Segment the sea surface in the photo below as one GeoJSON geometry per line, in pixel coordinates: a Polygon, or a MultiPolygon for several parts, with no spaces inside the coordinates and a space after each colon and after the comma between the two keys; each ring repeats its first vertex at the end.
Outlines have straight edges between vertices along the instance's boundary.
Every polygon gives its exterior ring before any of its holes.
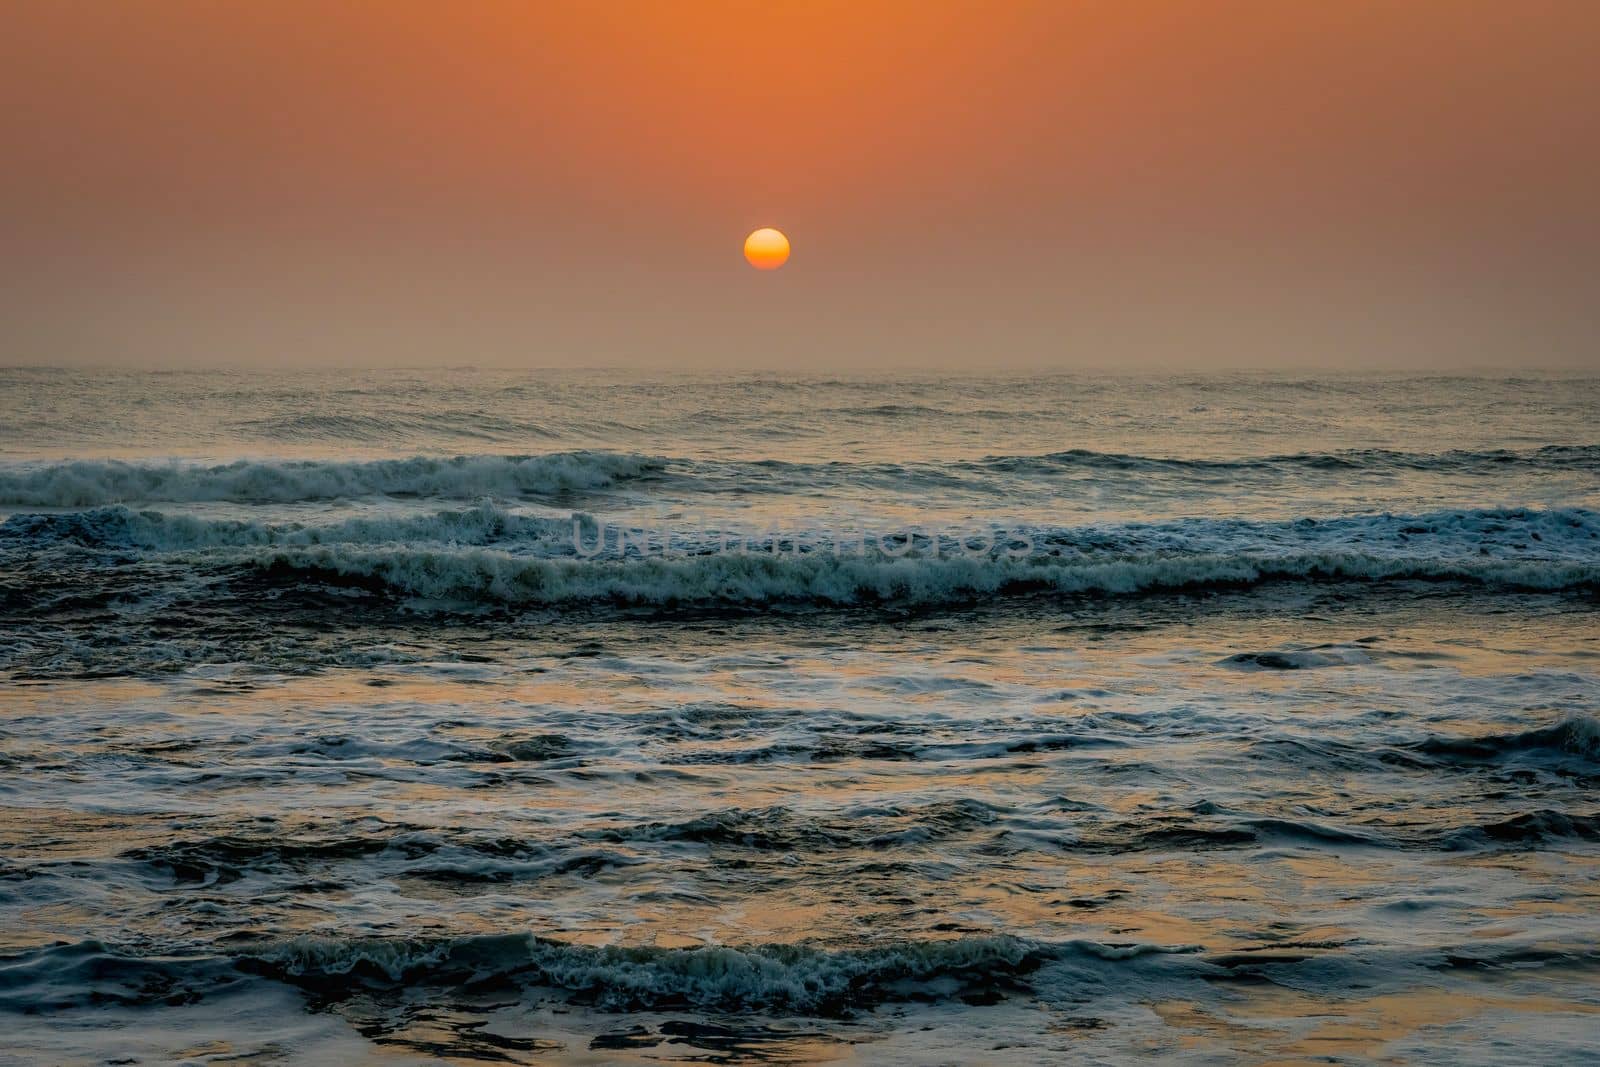
{"type": "Polygon", "coordinates": [[[1383,376],[719,377],[454,370],[118,373],[0,369],[0,1063],[1117,1063],[1154,1055],[1168,1062],[1579,1063],[1600,1057],[1600,378],[1383,376]]]}

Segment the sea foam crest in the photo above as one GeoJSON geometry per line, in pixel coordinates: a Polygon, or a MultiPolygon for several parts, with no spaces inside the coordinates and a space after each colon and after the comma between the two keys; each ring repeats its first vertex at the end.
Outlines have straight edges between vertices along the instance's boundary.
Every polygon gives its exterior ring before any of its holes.
{"type": "Polygon", "coordinates": [[[246,561],[276,571],[374,579],[394,592],[422,599],[529,605],[600,603],[641,605],[898,604],[939,605],[995,595],[1033,593],[1120,595],[1179,589],[1254,585],[1270,581],[1377,581],[1401,579],[1456,581],[1504,589],[1554,591],[1592,587],[1600,582],[1600,516],[1585,509],[1483,509],[1405,516],[1379,515],[1269,522],[1206,520],[1029,530],[1032,552],[938,554],[920,548],[903,554],[877,551],[694,551],[678,556],[578,559],[476,546],[324,544],[255,551],[246,561]]]}

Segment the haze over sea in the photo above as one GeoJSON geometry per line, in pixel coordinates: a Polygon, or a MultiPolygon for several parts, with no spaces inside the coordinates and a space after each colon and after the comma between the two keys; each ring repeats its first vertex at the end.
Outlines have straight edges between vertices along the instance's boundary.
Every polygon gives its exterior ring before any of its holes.
{"type": "Polygon", "coordinates": [[[0,368],[0,1003],[8,1062],[733,1062],[1097,1062],[1153,1051],[1173,1061],[1295,1060],[1571,1063],[1592,1057],[1600,1021],[1600,379],[1567,376],[681,376],[477,370],[104,372],[0,368]]]}

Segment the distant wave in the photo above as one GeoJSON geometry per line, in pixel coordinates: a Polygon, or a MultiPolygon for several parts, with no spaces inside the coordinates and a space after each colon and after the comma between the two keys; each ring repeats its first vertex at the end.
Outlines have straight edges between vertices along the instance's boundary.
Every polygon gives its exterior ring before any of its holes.
{"type": "Polygon", "coordinates": [[[748,473],[769,488],[774,476],[803,490],[821,484],[873,483],[935,484],[1001,475],[1048,478],[1075,471],[1191,477],[1211,481],[1216,475],[1283,474],[1440,473],[1490,473],[1498,471],[1569,471],[1600,472],[1600,445],[1590,446],[1549,446],[1531,450],[1457,450],[1426,452],[1368,449],[1278,454],[1221,459],[1147,455],[1079,449],[1032,455],[999,455],[950,461],[864,462],[800,462],[776,460],[704,464],[704,473],[748,473]]]}
{"type": "Polygon", "coordinates": [[[151,549],[161,551],[185,549],[285,545],[420,543],[481,544],[571,539],[574,518],[588,530],[594,521],[582,513],[565,520],[516,513],[486,500],[476,506],[421,515],[355,517],[327,524],[214,519],[113,506],[77,512],[14,515],[0,525],[0,539],[26,539],[36,543],[67,542],[91,547],[151,549]]]}
{"type": "Polygon", "coordinates": [[[213,466],[173,463],[157,464],[84,460],[25,467],[0,467],[0,505],[61,508],[98,506],[131,502],[200,502],[280,503],[383,495],[451,499],[548,494],[602,488],[659,471],[664,461],[631,454],[579,451],[530,456],[493,455],[351,461],[243,461],[213,466]]]}
{"type": "Polygon", "coordinates": [[[694,460],[609,452],[577,451],[530,455],[471,455],[354,461],[310,460],[245,460],[222,465],[91,460],[0,466],[0,505],[58,508],[165,502],[283,503],[378,496],[432,497],[455,500],[601,489],[671,469],[701,491],[815,492],[820,487],[855,484],[907,488],[964,483],[1000,475],[1047,478],[1072,470],[1161,474],[1202,478],[1221,473],[1239,475],[1289,470],[1345,473],[1410,471],[1451,472],[1562,470],[1600,472],[1600,446],[1553,446],[1530,451],[1495,450],[1426,453],[1368,450],[1280,455],[1223,460],[1144,456],[1077,449],[1041,455],[1001,456],[944,462],[822,462],[694,460]]]}
{"type": "Polygon", "coordinates": [[[494,416],[482,411],[441,411],[412,414],[306,414],[282,415],[245,420],[236,424],[237,428],[252,436],[289,441],[347,441],[386,442],[407,434],[429,434],[447,438],[486,441],[514,441],[532,438],[550,439],[559,435],[534,424],[494,416]]]}
{"type": "Polygon", "coordinates": [[[1354,472],[1405,470],[1440,472],[1514,468],[1600,470],[1600,446],[1549,446],[1532,450],[1452,450],[1434,453],[1371,449],[1297,453],[1230,459],[1206,459],[1147,456],[1076,449],[1036,456],[994,456],[978,462],[975,466],[1004,471],[1019,471],[1055,467],[1080,467],[1105,470],[1240,471],[1280,468],[1354,472]]]}
{"type": "MultiPolygon", "coordinates": [[[[970,413],[921,404],[905,404],[883,403],[874,405],[860,405],[825,408],[815,414],[835,414],[853,416],[896,418],[927,416],[946,416],[967,417],[970,413]]],[[[814,414],[803,410],[795,414],[804,415],[814,414]]]]}

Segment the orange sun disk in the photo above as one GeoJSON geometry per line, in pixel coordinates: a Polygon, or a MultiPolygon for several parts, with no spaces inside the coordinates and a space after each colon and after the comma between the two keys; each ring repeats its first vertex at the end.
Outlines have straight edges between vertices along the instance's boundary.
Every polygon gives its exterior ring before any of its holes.
{"type": "Polygon", "coordinates": [[[786,236],[775,228],[760,228],[749,234],[744,243],[744,256],[751,265],[762,270],[774,270],[784,265],[790,254],[790,245],[786,236]]]}

